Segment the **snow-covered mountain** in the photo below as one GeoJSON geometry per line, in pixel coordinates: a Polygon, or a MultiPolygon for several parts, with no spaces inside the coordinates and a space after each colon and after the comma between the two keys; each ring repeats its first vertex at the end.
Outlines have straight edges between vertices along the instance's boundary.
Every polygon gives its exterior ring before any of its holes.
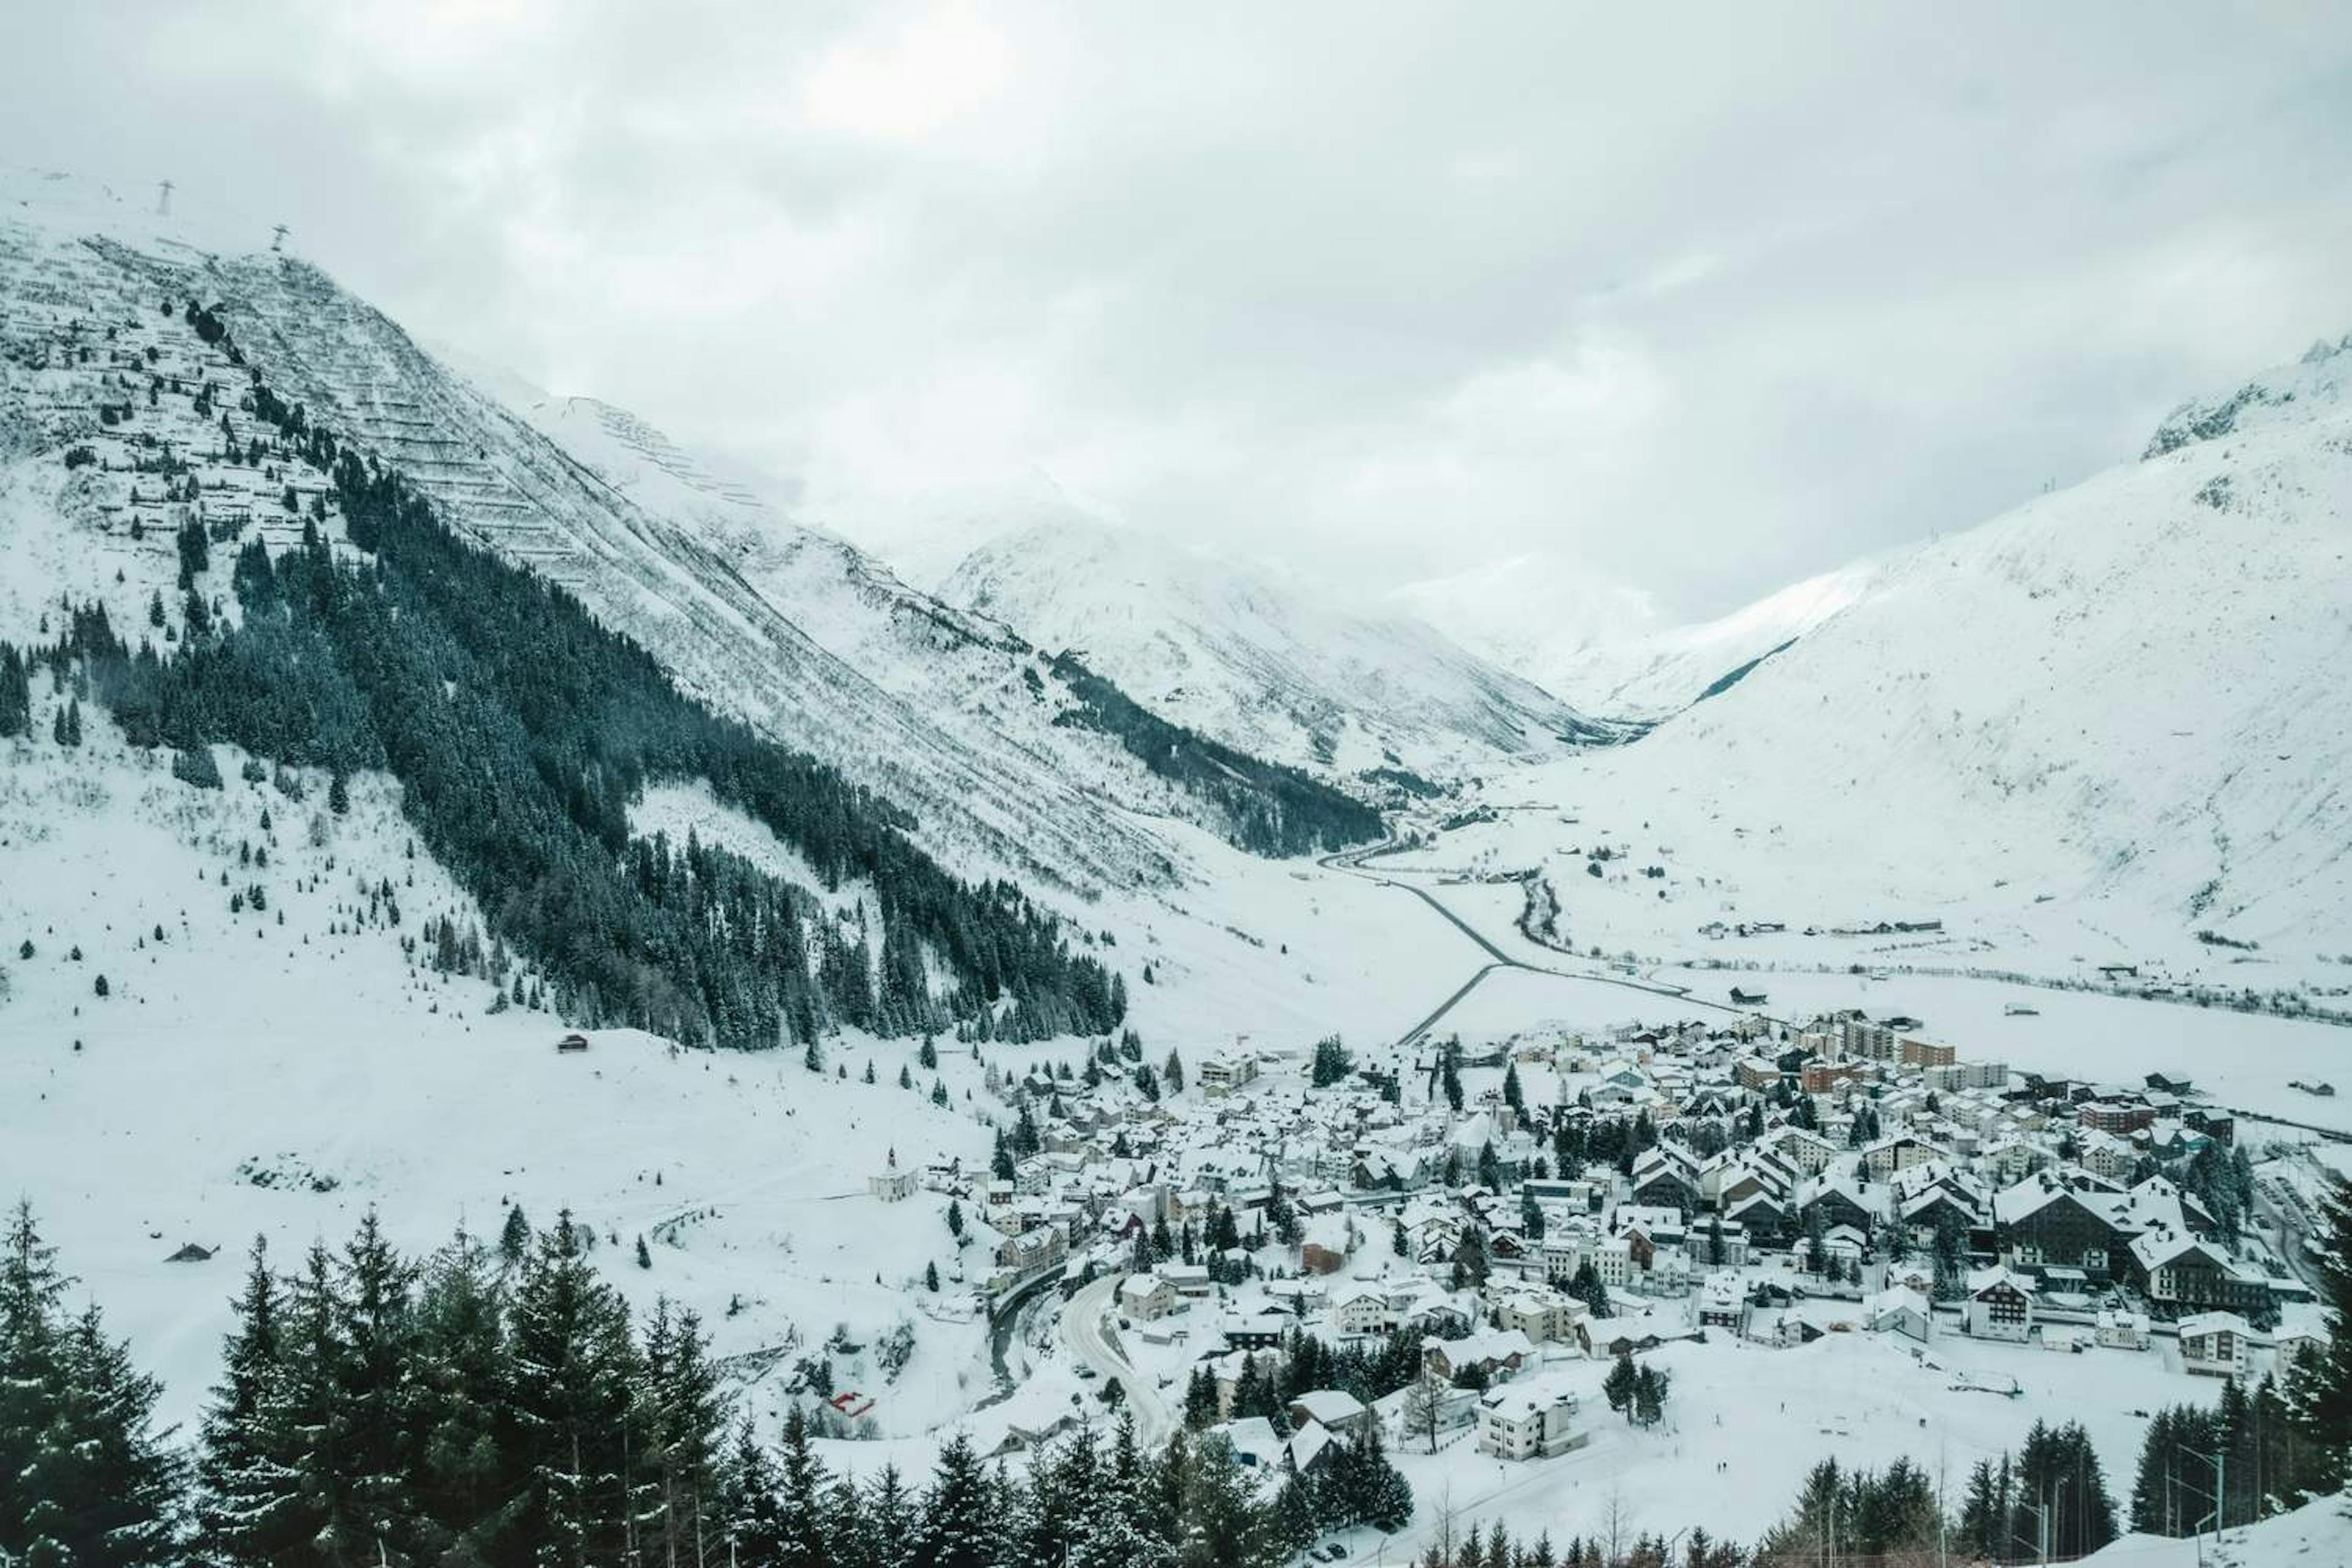
{"type": "Polygon", "coordinates": [[[1617,735],[1525,680],[1481,661],[1423,623],[1402,616],[1369,616],[1325,605],[1305,593],[1227,564],[1100,523],[1072,520],[1040,523],[983,545],[966,557],[940,588],[944,599],[1005,620],[1045,647],[1073,650],[1160,714],[1255,754],[1348,775],[1401,767],[1423,774],[1452,774],[1467,766],[1549,757],[1617,735]]]}
{"type": "Polygon", "coordinates": [[[1890,907],[2076,905],[2106,946],[2131,946],[2116,922],[2143,916],[2178,938],[2200,928],[2309,956],[2352,946],[2352,337],[2168,417],[2145,455],[1973,529],[1808,583],[1695,635],[1620,688],[1658,703],[1769,652],[1737,682],[1674,713],[1640,742],[1557,772],[1558,793],[1628,828],[1637,819],[1685,862],[1711,872],[1709,905],[1798,923],[1890,907]]]}
{"type": "MultiPolygon", "coordinates": [[[[1234,809],[1171,779],[1094,723],[1046,658],[1003,625],[919,593],[840,538],[794,522],[758,482],[693,456],[626,411],[586,398],[558,399],[493,372],[454,373],[392,321],[307,263],[135,213],[78,183],[12,174],[0,192],[8,277],[0,299],[26,326],[64,310],[130,319],[153,298],[202,299],[226,326],[250,369],[362,451],[406,475],[463,534],[576,595],[602,622],[642,642],[690,693],[830,763],[914,815],[923,846],[954,867],[1086,889],[1168,880],[1184,874],[1135,813],[1170,816],[1232,833],[1234,809]]],[[[20,386],[34,446],[59,433],[60,408],[20,386]]],[[[26,578],[25,603],[94,584],[26,578]]],[[[157,436],[173,436],[163,408],[157,436]]]]}
{"type": "Polygon", "coordinates": [[[1610,580],[1578,563],[1548,552],[1530,552],[1481,563],[1464,571],[1408,584],[1391,593],[1388,602],[1433,626],[1457,644],[1503,669],[1517,674],[1587,713],[1614,715],[1615,710],[1591,700],[1594,695],[1613,696],[1605,683],[1584,683],[1577,679],[1586,661],[1603,652],[1646,638],[1658,631],[1664,620],[1654,596],[1640,588],[1610,580]]]}
{"type": "Polygon", "coordinates": [[[1694,703],[1719,694],[1860,597],[1873,578],[1874,564],[1865,560],[1801,582],[1717,619],[1622,637],[1595,637],[1547,660],[1538,679],[1588,711],[1651,723],[1694,703]]]}

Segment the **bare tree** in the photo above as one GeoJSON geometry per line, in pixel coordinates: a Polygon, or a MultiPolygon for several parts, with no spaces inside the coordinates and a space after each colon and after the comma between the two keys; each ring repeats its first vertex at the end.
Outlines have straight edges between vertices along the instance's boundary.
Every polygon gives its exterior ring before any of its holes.
{"type": "Polygon", "coordinates": [[[1425,1373],[1411,1385],[1403,1405],[1403,1423],[1406,1432],[1425,1436],[1431,1454],[1436,1453],[1436,1444],[1444,1402],[1444,1387],[1433,1377],[1425,1373]]]}
{"type": "Polygon", "coordinates": [[[1621,1484],[1613,1484],[1608,1495],[1602,1522],[1607,1555],[1603,1568],[1618,1568],[1624,1559],[1626,1540],[1633,1527],[1633,1521],[1621,1484]]]}

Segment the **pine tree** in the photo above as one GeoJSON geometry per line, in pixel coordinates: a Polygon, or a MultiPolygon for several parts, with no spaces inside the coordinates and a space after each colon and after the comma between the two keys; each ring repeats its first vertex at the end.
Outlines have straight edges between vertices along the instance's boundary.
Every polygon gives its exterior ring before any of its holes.
{"type": "Polygon", "coordinates": [[[1632,1418],[1636,1425],[1646,1426],[1654,1425],[1662,1418],[1670,1381],[1669,1375],[1653,1364],[1644,1363],[1638,1371],[1633,1391],[1632,1418]]]}
{"type": "Polygon", "coordinates": [[[14,646],[0,641],[0,740],[28,733],[31,724],[31,695],[26,664],[24,658],[14,646]]]}
{"type": "Polygon", "coordinates": [[[827,1561],[826,1493],[830,1476],[814,1449],[805,1414],[796,1405],[787,1411],[778,1458],[777,1497],[778,1516],[785,1568],[823,1568],[827,1561]]]}
{"type": "Polygon", "coordinates": [[[533,1546],[536,1561],[553,1568],[618,1552],[631,1537],[632,1450],[642,1451],[646,1434],[633,1431],[633,1351],[628,1340],[625,1311],[608,1288],[596,1279],[581,1246],[580,1233],[568,1210],[541,1237],[513,1299],[510,1363],[513,1389],[499,1441],[521,1478],[515,1530],[533,1546]]]}
{"type": "Polygon", "coordinates": [[[272,1534],[329,1563],[353,1562],[375,1546],[363,1528],[349,1415],[341,1405],[345,1346],[340,1332],[341,1313],[333,1259],[322,1244],[314,1244],[306,1256],[304,1271],[293,1279],[281,1315],[278,1371],[267,1384],[255,1429],[259,1454],[254,1505],[272,1527],[272,1534]]]}
{"type": "Polygon", "coordinates": [[[392,1248],[373,1209],[364,1215],[341,1262],[333,1300],[337,1352],[333,1365],[333,1402],[346,1438],[346,1472],[351,1478],[350,1504],[359,1542],[382,1541],[404,1548],[411,1534],[407,1497],[413,1461],[405,1442],[412,1429],[413,1304],[415,1268],[392,1248]]]}
{"type": "Polygon", "coordinates": [[[419,1558],[460,1568],[492,1562],[510,1545],[513,1503],[507,1457],[498,1442],[501,1414],[509,1400],[510,1373],[505,1339],[505,1305],[488,1250],[462,1231],[427,1262],[418,1289],[414,1323],[410,1421],[414,1435],[412,1499],[419,1558]]]}
{"type": "Polygon", "coordinates": [[[1229,1443],[1213,1436],[1203,1441],[1193,1462],[1185,1469],[1178,1555],[1180,1568],[1272,1568],[1281,1558],[1283,1547],[1270,1516],[1256,1504],[1254,1483],[1236,1461],[1229,1443]]]}
{"type": "Polygon", "coordinates": [[[773,1465],[747,1416],[738,1423],[729,1456],[722,1497],[723,1536],[733,1568],[784,1568],[788,1541],[780,1500],[780,1483],[773,1465]]]}
{"type": "Polygon", "coordinates": [[[723,1413],[718,1370],[708,1355],[708,1340],[697,1314],[688,1310],[672,1319],[667,1300],[658,1303],[645,1339],[640,1404],[645,1415],[646,1464],[652,1476],[651,1530],[646,1550],[665,1562],[685,1562],[694,1555],[698,1542],[719,1525],[719,1446],[723,1413]]]}
{"type": "Polygon", "coordinates": [[[502,1263],[508,1266],[520,1266],[529,1256],[532,1234],[526,1216],[519,1205],[509,1205],[502,1224],[499,1249],[502,1263]]]}
{"type": "Polygon", "coordinates": [[[913,1546],[919,1523],[915,1500],[907,1492],[896,1465],[886,1463],[866,1492],[862,1511],[863,1530],[858,1568],[914,1568],[913,1546]]]}
{"type": "Polygon", "coordinates": [[[280,1525],[274,1470],[268,1468],[259,1426],[281,1366],[280,1298],[277,1281],[268,1269],[266,1241],[257,1237],[252,1248],[246,1282],[236,1302],[236,1324],[225,1343],[223,1380],[215,1385],[203,1418],[197,1464],[197,1528],[205,1556],[226,1568],[255,1568],[275,1562],[294,1544],[280,1525]]]}
{"type": "Polygon", "coordinates": [[[2322,1207],[2326,1227],[2320,1252],[2320,1288],[2328,1335],[2325,1348],[2294,1369],[2288,1403],[2298,1428],[2317,1451],[2313,1467],[2315,1489],[2339,1489],[2352,1474],[2352,1184],[2336,1182],[2322,1207]]]}
{"type": "Polygon", "coordinates": [[[1150,1529],[1156,1470],[1139,1452],[1131,1412],[1122,1411],[1112,1436],[1109,1457],[1086,1527],[1073,1544],[1070,1568],[1164,1568],[1171,1559],[1166,1538],[1150,1529]]]}
{"type": "Polygon", "coordinates": [[[56,1268],[53,1249],[41,1238],[28,1203],[21,1200],[12,1215],[0,1258],[0,1474],[11,1483],[0,1488],[0,1558],[27,1559],[37,1542],[32,1514],[42,1495],[38,1489],[60,1378],[62,1358],[61,1305],[67,1285],[56,1268]]]}
{"type": "Polygon", "coordinates": [[[1621,1351],[1603,1382],[1602,1388],[1608,1405],[1612,1411],[1627,1414],[1630,1421],[1640,1375],[1630,1352],[1621,1351]]]}
{"type": "Polygon", "coordinates": [[[35,1443],[35,1463],[20,1480],[29,1500],[30,1563],[108,1564],[111,1568],[146,1568],[180,1562],[184,1462],[152,1430],[153,1411],[162,1385],[132,1367],[124,1346],[106,1336],[99,1311],[92,1306],[60,1334],[47,1427],[35,1443]]]}
{"type": "Polygon", "coordinates": [[[991,1479],[964,1435],[959,1432],[944,1445],[935,1467],[931,1483],[923,1499],[915,1556],[929,1568],[995,1568],[996,1499],[991,1479]]]}
{"type": "Polygon", "coordinates": [[[1409,1523],[1415,1509],[1410,1483],[1387,1458],[1381,1428],[1376,1421],[1355,1445],[1360,1477],[1360,1519],[1384,1533],[1396,1533],[1409,1523]]]}

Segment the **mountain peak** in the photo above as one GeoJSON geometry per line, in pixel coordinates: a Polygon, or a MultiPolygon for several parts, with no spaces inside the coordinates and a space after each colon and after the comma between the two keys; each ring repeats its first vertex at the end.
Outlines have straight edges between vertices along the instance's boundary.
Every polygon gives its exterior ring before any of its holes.
{"type": "Polygon", "coordinates": [[[2352,332],[2334,343],[2319,339],[2296,361],[2266,370],[2223,397],[2187,401],[2173,411],[2158,426],[2142,454],[2143,460],[2162,457],[2184,447],[2241,433],[2252,433],[2307,418],[2316,410],[2332,410],[2341,401],[2347,373],[2352,373],[2352,332]]]}

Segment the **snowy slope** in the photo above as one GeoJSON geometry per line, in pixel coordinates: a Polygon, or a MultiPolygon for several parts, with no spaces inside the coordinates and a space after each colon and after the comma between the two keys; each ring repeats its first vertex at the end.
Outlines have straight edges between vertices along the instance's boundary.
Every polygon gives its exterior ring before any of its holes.
{"type": "Polygon", "coordinates": [[[1073,650],[1160,714],[1262,757],[1349,774],[1398,764],[1425,773],[1453,773],[1466,765],[1552,756],[1613,735],[1539,689],[1471,656],[1418,620],[1354,615],[1225,564],[1108,526],[1071,520],[1037,524],[973,550],[940,589],[944,599],[1003,619],[1045,647],[1073,650]]]}
{"type": "Polygon", "coordinates": [[[1730,688],[1675,714],[1640,741],[1510,782],[1511,798],[1545,806],[1465,836],[1447,854],[1472,866],[1545,866],[1577,944],[1789,960],[1832,956],[1779,950],[1806,926],[1941,918],[1947,929],[1900,958],[2081,972],[2091,963],[2156,956],[2252,965],[2235,983],[2264,986],[2352,948],[2352,342],[2263,374],[2245,392],[2170,422],[2207,431],[1970,530],[1808,585],[1731,653],[1748,653],[1834,600],[1843,604],[1730,688]],[[1716,947],[1695,939],[1703,923],[1743,919],[1785,922],[1789,937],[1716,947]],[[2198,946],[2200,930],[2261,945],[2261,951],[2198,946]],[[1592,866],[1596,844],[1628,858],[1592,866]]]}
{"type": "MultiPolygon", "coordinates": [[[[688,690],[814,754],[914,813],[923,846],[958,870],[1055,885],[1083,898],[1105,889],[1184,879],[1131,814],[1168,815],[1219,829],[1218,809],[1154,775],[1108,735],[1055,720],[1075,701],[1044,657],[1003,626],[947,608],[835,537],[795,524],[740,478],[720,475],[626,412],[586,399],[558,400],[489,374],[457,375],[318,270],[286,256],[205,248],[167,222],[135,213],[74,182],[0,174],[0,315],[17,351],[0,393],[12,455],[45,468],[69,440],[96,432],[100,400],[145,392],[150,368],[128,363],[155,347],[192,375],[201,356],[161,300],[203,300],[226,324],[247,364],[348,440],[411,477],[460,531],[576,594],[599,618],[647,646],[688,690]],[[76,321],[90,323],[91,363],[53,363],[55,346],[76,321]]],[[[194,451],[218,434],[166,396],[136,432],[194,451]]],[[[98,581],[26,573],[27,600],[98,591],[98,581]]],[[[213,353],[205,371],[233,405],[246,373],[213,353]]],[[[150,542],[169,563],[168,533],[150,542]]]]}
{"type": "Polygon", "coordinates": [[[1607,651],[1645,640],[1660,631],[1663,616],[1654,597],[1643,590],[1607,580],[1553,554],[1531,552],[1480,563],[1459,573],[1408,584],[1387,596],[1394,605],[1425,622],[1463,647],[1565,700],[1583,712],[1617,714],[1620,710],[1593,702],[1593,695],[1612,696],[1607,685],[1577,679],[1586,661],[1607,651]]]}
{"type": "MultiPolygon", "coordinates": [[[[558,1021],[523,1007],[493,1011],[493,985],[434,973],[403,948],[426,919],[480,915],[430,858],[414,854],[392,780],[357,776],[347,817],[326,812],[323,777],[299,778],[300,799],[266,784],[193,790],[93,717],[81,752],[0,741],[0,926],[8,939],[0,1034],[0,1127],[10,1198],[28,1197],[86,1287],[166,1382],[168,1415],[185,1418],[213,1375],[246,1246],[259,1233],[288,1268],[315,1237],[339,1243],[370,1207],[405,1249],[436,1247],[461,1226],[492,1236],[509,1201],[543,1225],[569,1205],[599,1234],[598,1259],[641,1306],[659,1292],[702,1313],[723,1356],[751,1355],[795,1338],[803,1352],[843,1319],[877,1331],[904,1316],[919,1328],[916,1361],[882,1395],[885,1428],[920,1431],[989,1388],[984,1328],[957,1308],[953,1280],[966,1273],[933,1196],[887,1206],[865,1198],[865,1175],[886,1161],[985,1160],[990,1134],[980,1121],[895,1087],[914,1042],[836,1041],[848,1079],[807,1073],[796,1054],[683,1054],[628,1030],[601,1033],[586,1056],[557,1056],[558,1021]],[[403,910],[370,917],[370,889],[388,881],[403,910]],[[908,1290],[934,1263],[950,1287],[936,1299],[908,1290]],[[166,1262],[185,1243],[219,1250],[206,1262],[166,1262]],[[638,1234],[651,1241],[651,1269],[629,1262],[638,1234]]],[[[959,1094],[982,1069],[959,1058],[942,1065],[959,1094]]]]}
{"type": "Polygon", "coordinates": [[[1594,637],[1536,668],[1515,665],[1589,712],[1652,722],[1716,693],[1852,604],[1866,592],[1874,576],[1874,563],[1865,561],[1800,582],[1718,619],[1626,638],[1594,637]]]}
{"type": "MultiPolygon", "coordinates": [[[[1525,645],[1501,661],[1591,712],[1654,721],[1689,705],[1727,678],[1744,679],[1744,671],[1879,590],[1884,569],[1900,569],[1909,553],[1867,558],[1789,586],[1721,618],[1685,626],[1621,635],[1630,621],[1639,632],[1638,616],[1606,617],[1580,619],[1572,640],[1525,645]]],[[[2342,345],[2320,341],[2294,365],[2277,367],[2226,395],[2185,402],[2161,423],[2142,456],[2150,460],[2198,446],[2302,426],[2335,409],[2345,376],[2342,345]]],[[[1457,609],[1439,594],[1423,611],[1442,626],[1457,609]]]]}

